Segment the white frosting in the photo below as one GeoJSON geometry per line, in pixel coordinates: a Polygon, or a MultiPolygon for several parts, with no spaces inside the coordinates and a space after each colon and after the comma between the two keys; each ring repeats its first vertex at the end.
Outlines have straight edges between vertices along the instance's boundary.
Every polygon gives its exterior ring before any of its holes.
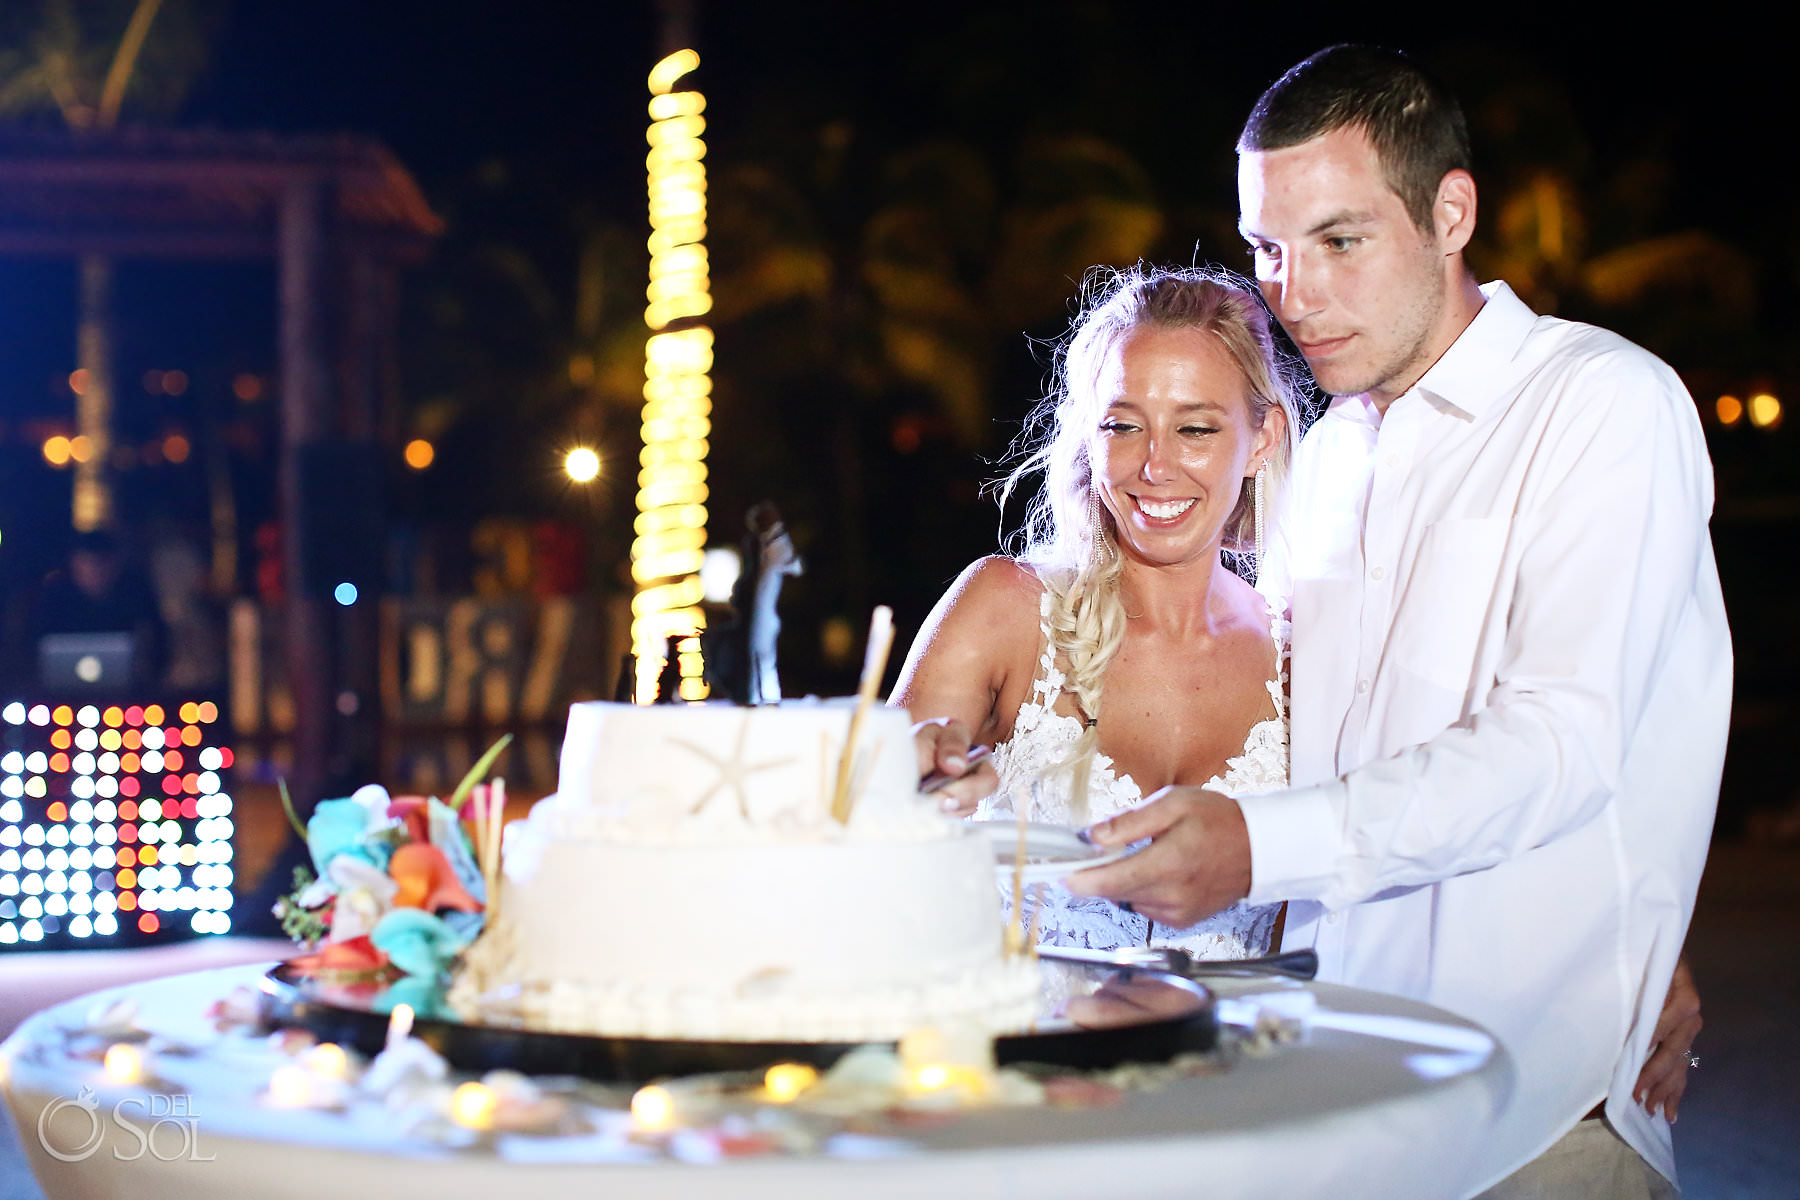
{"type": "Polygon", "coordinates": [[[466,958],[451,1000],[465,1011],[510,1007],[535,1026],[629,1036],[747,1040],[868,1040],[890,1038],[927,1023],[1021,1029],[1034,1016],[1037,972],[1031,960],[1005,960],[990,843],[918,796],[910,723],[901,710],[873,708],[860,732],[850,820],[841,824],[830,812],[838,760],[852,711],[849,703],[814,701],[772,707],[575,705],[563,749],[559,790],[507,829],[498,916],[466,958]]]}

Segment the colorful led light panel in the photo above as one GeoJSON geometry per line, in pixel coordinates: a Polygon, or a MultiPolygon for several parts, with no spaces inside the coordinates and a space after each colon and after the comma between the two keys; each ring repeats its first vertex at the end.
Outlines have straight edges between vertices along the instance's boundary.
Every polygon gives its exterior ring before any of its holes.
{"type": "Polygon", "coordinates": [[[233,898],[233,801],[227,784],[234,757],[216,704],[195,699],[171,704],[68,704],[15,699],[0,706],[0,951],[131,943],[228,932],[233,898]]]}

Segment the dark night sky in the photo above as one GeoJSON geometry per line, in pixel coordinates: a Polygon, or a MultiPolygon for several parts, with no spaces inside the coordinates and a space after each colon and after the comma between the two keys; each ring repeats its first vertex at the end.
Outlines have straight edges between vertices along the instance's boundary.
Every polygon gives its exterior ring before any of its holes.
{"type": "MultiPolygon", "coordinates": [[[[1125,147],[1148,169],[1176,221],[1183,206],[1232,204],[1230,139],[1257,91],[1308,51],[1341,39],[1381,40],[1413,50],[1449,73],[1453,87],[1499,71],[1547,79],[1568,96],[1590,159],[1602,163],[1649,150],[1674,165],[1664,225],[1712,228],[1756,254],[1800,262],[1787,228],[1792,199],[1770,181],[1771,147],[1786,143],[1795,114],[1778,40],[1723,16],[1682,26],[1632,19],[1629,33],[1579,12],[1548,23],[1455,10],[1385,6],[1366,16],[1347,6],[1245,8],[1080,2],[867,4],[782,0],[752,4],[699,1],[695,22],[715,165],[757,155],[771,130],[846,118],[869,143],[898,147],[945,134],[1000,151],[1030,132],[1094,132],[1125,147]]],[[[608,220],[642,225],[643,75],[659,52],[659,22],[654,4],[471,0],[453,5],[412,0],[317,0],[284,6],[240,1],[227,7],[211,61],[180,114],[184,124],[293,132],[349,131],[380,137],[415,173],[436,203],[487,158],[531,163],[593,200],[608,220]]],[[[0,298],[0,319],[34,347],[72,345],[51,269],[0,265],[14,282],[0,298]]]]}
{"type": "MultiPolygon", "coordinates": [[[[1569,92],[1597,153],[1604,155],[1653,137],[1698,173],[1687,200],[1695,221],[1725,229],[1757,220],[1774,195],[1758,177],[1773,139],[1786,140],[1795,110],[1778,40],[1710,5],[1708,21],[1613,22],[1565,5],[1554,22],[1451,7],[1271,6],[1263,11],[1215,5],[936,2],[855,5],[800,1],[702,3],[694,25],[714,137],[730,146],[734,121],[782,111],[800,119],[853,118],[899,143],[936,131],[990,127],[998,140],[1030,127],[1097,125],[1139,150],[1155,175],[1173,186],[1229,175],[1229,136],[1259,90],[1299,57],[1334,40],[1374,40],[1400,45],[1452,69],[1476,48],[1554,80],[1569,92]],[[1201,141],[1186,129],[1222,130],[1225,141],[1201,141]]],[[[237,4],[228,17],[211,67],[183,113],[190,123],[295,131],[340,129],[377,134],[429,183],[491,155],[546,157],[571,179],[617,188],[620,218],[638,214],[644,73],[659,51],[658,19],[649,3],[468,2],[314,0],[302,5],[237,4]]]]}

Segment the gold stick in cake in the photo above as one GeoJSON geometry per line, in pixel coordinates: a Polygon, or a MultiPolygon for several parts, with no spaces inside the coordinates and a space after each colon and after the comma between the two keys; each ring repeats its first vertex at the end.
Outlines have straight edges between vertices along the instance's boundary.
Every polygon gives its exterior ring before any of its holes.
{"type": "Polygon", "coordinates": [[[891,608],[879,605],[873,613],[857,701],[839,762],[831,814],[841,824],[848,824],[852,805],[851,783],[857,742],[865,714],[874,701],[883,677],[894,634],[891,608]]]}
{"type": "Polygon", "coordinates": [[[1005,950],[1009,956],[1019,956],[1026,952],[1023,900],[1024,896],[1023,873],[1027,855],[1029,805],[1021,803],[1021,797],[1015,793],[1014,800],[1018,833],[1011,883],[1011,918],[1006,929],[1005,950]]]}
{"type": "Polygon", "coordinates": [[[471,816],[470,840],[476,863],[485,887],[489,880],[488,844],[487,789],[485,785],[476,785],[469,790],[468,799],[471,816]]]}
{"type": "Polygon", "coordinates": [[[487,789],[487,809],[484,829],[485,855],[485,882],[487,889],[487,918],[490,923],[497,914],[499,881],[500,882],[505,800],[505,779],[496,777],[487,789]]]}

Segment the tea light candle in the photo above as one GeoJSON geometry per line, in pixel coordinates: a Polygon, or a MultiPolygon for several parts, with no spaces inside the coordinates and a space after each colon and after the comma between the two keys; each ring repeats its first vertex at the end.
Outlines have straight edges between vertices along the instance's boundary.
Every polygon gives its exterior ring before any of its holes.
{"type": "Polygon", "coordinates": [[[342,1047],[334,1043],[322,1043],[311,1048],[304,1053],[301,1060],[307,1070],[320,1076],[340,1080],[346,1080],[351,1072],[349,1056],[342,1047]]]}
{"type": "Polygon", "coordinates": [[[459,1085],[452,1094],[450,1102],[450,1115],[456,1123],[466,1128],[485,1130],[492,1127],[497,1106],[497,1099],[494,1090],[483,1083],[470,1081],[459,1085]]]}
{"type": "Polygon", "coordinates": [[[107,1081],[116,1084],[136,1084],[144,1078],[143,1054],[136,1046],[125,1043],[115,1043],[106,1050],[103,1061],[103,1071],[107,1081]]]}
{"type": "Polygon", "coordinates": [[[390,1021],[386,1037],[386,1048],[393,1049],[408,1037],[414,1022],[414,1010],[410,1005],[403,1003],[394,1006],[390,1016],[390,1021]]]}
{"type": "Polygon", "coordinates": [[[770,1067],[765,1074],[764,1085],[764,1098],[773,1103],[788,1104],[818,1080],[818,1072],[814,1067],[805,1064],[781,1063],[770,1067]]]}
{"type": "Polygon", "coordinates": [[[313,1075],[297,1063],[288,1063],[277,1067],[270,1077],[268,1088],[268,1099],[273,1106],[283,1108],[303,1108],[311,1105],[315,1097],[315,1084],[313,1075]]]}
{"type": "Polygon", "coordinates": [[[667,1128],[674,1122],[675,1110],[674,1096],[666,1089],[655,1084],[638,1089],[632,1098],[630,1107],[636,1128],[646,1131],[659,1131],[667,1128]]]}

